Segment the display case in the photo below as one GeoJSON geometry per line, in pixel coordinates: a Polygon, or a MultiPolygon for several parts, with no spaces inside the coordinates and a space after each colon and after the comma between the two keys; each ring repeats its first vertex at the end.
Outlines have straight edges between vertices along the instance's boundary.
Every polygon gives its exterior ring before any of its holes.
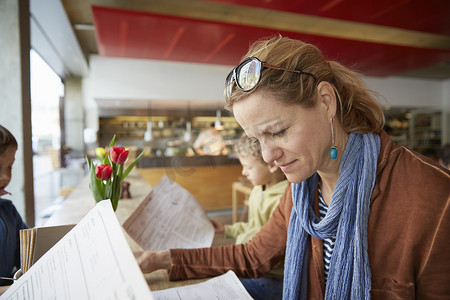
{"type": "Polygon", "coordinates": [[[411,149],[419,152],[433,159],[437,158],[438,152],[442,146],[442,113],[439,109],[423,108],[414,108],[398,107],[396,108],[390,108],[384,111],[386,124],[385,129],[391,137],[393,141],[400,145],[406,146],[411,149]]]}
{"type": "MultiPolygon", "coordinates": [[[[193,155],[192,145],[198,135],[212,124],[217,121],[217,116],[201,116],[185,117],[184,116],[125,116],[101,117],[99,121],[98,142],[99,146],[104,146],[108,145],[113,135],[116,134],[116,144],[120,144],[126,146],[132,146],[142,149],[147,149],[146,156],[173,156],[190,154],[193,155]]],[[[224,138],[225,142],[230,150],[235,141],[239,138],[243,131],[235,119],[229,116],[220,118],[220,122],[223,128],[220,132],[224,138]]]]}
{"type": "Polygon", "coordinates": [[[406,108],[392,108],[384,111],[385,117],[385,125],[384,130],[390,135],[392,140],[396,143],[400,145],[409,147],[410,143],[409,124],[409,119],[411,118],[411,114],[409,113],[410,109],[406,108]]]}
{"type": "Polygon", "coordinates": [[[442,115],[441,111],[425,110],[417,110],[411,112],[411,116],[409,125],[410,129],[411,143],[410,147],[414,150],[433,157],[436,156],[442,145],[442,115]]]}

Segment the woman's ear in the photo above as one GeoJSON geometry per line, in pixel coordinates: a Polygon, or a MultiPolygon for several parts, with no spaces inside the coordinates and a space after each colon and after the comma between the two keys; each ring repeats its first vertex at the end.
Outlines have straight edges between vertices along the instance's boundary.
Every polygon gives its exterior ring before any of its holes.
{"type": "Polygon", "coordinates": [[[317,90],[318,88],[318,94],[320,98],[319,100],[326,106],[329,117],[329,118],[333,118],[334,117],[336,113],[336,109],[337,101],[335,91],[333,87],[329,82],[323,81],[318,84],[317,90]]]}
{"type": "Polygon", "coordinates": [[[280,168],[273,162],[272,162],[268,164],[268,168],[270,173],[272,174],[276,172],[278,172],[276,171],[280,168]]]}

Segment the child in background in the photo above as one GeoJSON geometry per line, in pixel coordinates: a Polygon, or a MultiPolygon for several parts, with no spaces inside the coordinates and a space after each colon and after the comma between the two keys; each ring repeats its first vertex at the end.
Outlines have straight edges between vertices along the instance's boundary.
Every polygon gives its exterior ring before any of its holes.
{"type": "MultiPolygon", "coordinates": [[[[216,232],[224,232],[227,237],[235,238],[235,244],[242,244],[251,240],[269,219],[278,205],[281,197],[284,193],[288,183],[284,174],[274,163],[268,164],[263,161],[260,144],[249,138],[244,133],[234,148],[237,155],[243,168],[242,173],[254,186],[250,194],[248,201],[248,222],[238,222],[231,225],[224,225],[215,220],[211,220],[215,228],[216,232]]],[[[282,264],[280,264],[270,272],[267,277],[263,277],[255,279],[239,278],[250,294],[257,299],[281,299],[283,270],[282,264]]]]}
{"type": "Polygon", "coordinates": [[[288,184],[284,174],[275,164],[268,164],[263,160],[259,143],[256,143],[243,134],[234,148],[234,149],[243,168],[242,173],[254,186],[250,194],[248,201],[248,222],[238,222],[231,225],[223,225],[217,221],[211,220],[217,232],[224,232],[227,237],[235,238],[235,244],[242,244],[248,242],[257,233],[270,217],[277,206],[288,184]]]}
{"type": "MultiPolygon", "coordinates": [[[[24,222],[13,204],[10,200],[0,198],[0,276],[11,278],[20,266],[19,230],[29,228],[24,222]]],[[[5,190],[11,179],[12,166],[14,162],[18,145],[16,140],[12,134],[7,129],[0,125],[0,197],[11,194],[5,190]]],[[[0,279],[0,294],[6,290],[6,285],[11,285],[13,281],[0,279]]]]}

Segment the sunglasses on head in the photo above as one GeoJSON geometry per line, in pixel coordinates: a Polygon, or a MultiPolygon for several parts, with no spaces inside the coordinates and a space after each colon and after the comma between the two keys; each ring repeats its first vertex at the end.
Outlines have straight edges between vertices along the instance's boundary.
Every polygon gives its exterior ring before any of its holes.
{"type": "Polygon", "coordinates": [[[235,83],[238,88],[244,92],[248,92],[254,89],[258,84],[261,78],[261,73],[263,68],[271,68],[280,70],[289,71],[310,76],[316,80],[318,79],[311,73],[302,71],[284,68],[268,64],[259,60],[258,58],[254,57],[250,57],[243,61],[230,72],[226,78],[225,85],[225,95],[227,99],[231,96],[233,85],[231,84],[235,83]]]}

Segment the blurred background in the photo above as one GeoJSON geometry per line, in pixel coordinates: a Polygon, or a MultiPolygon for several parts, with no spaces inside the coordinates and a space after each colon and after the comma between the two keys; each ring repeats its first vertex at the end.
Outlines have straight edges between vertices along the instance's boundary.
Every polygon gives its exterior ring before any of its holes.
{"type": "MultiPolygon", "coordinates": [[[[95,148],[106,146],[115,133],[118,143],[128,147],[133,155],[146,151],[137,168],[157,172],[209,165],[235,167],[227,176],[239,181],[240,167],[232,152],[232,145],[243,132],[231,114],[223,109],[223,90],[224,78],[246,52],[250,44],[260,38],[280,34],[317,45],[329,60],[336,60],[362,73],[368,86],[386,97],[382,103],[386,116],[386,129],[396,142],[421,152],[435,159],[441,146],[450,141],[450,1],[393,0],[370,1],[342,0],[326,1],[216,0],[212,1],[158,0],[0,0],[0,70],[9,70],[0,75],[1,124],[11,130],[18,139],[20,145],[11,188],[15,203],[30,225],[43,223],[86,174],[85,156],[94,156],[95,148]],[[227,145],[227,153],[212,160],[199,158],[192,147],[194,140],[212,123],[216,123],[227,145]]],[[[230,183],[224,180],[224,190],[230,189],[221,201],[202,199],[204,207],[211,210],[229,208],[232,203],[225,200],[231,193],[230,183]]],[[[186,172],[177,176],[192,176],[186,172]]],[[[198,185],[206,184],[199,178],[198,185]]]]}

